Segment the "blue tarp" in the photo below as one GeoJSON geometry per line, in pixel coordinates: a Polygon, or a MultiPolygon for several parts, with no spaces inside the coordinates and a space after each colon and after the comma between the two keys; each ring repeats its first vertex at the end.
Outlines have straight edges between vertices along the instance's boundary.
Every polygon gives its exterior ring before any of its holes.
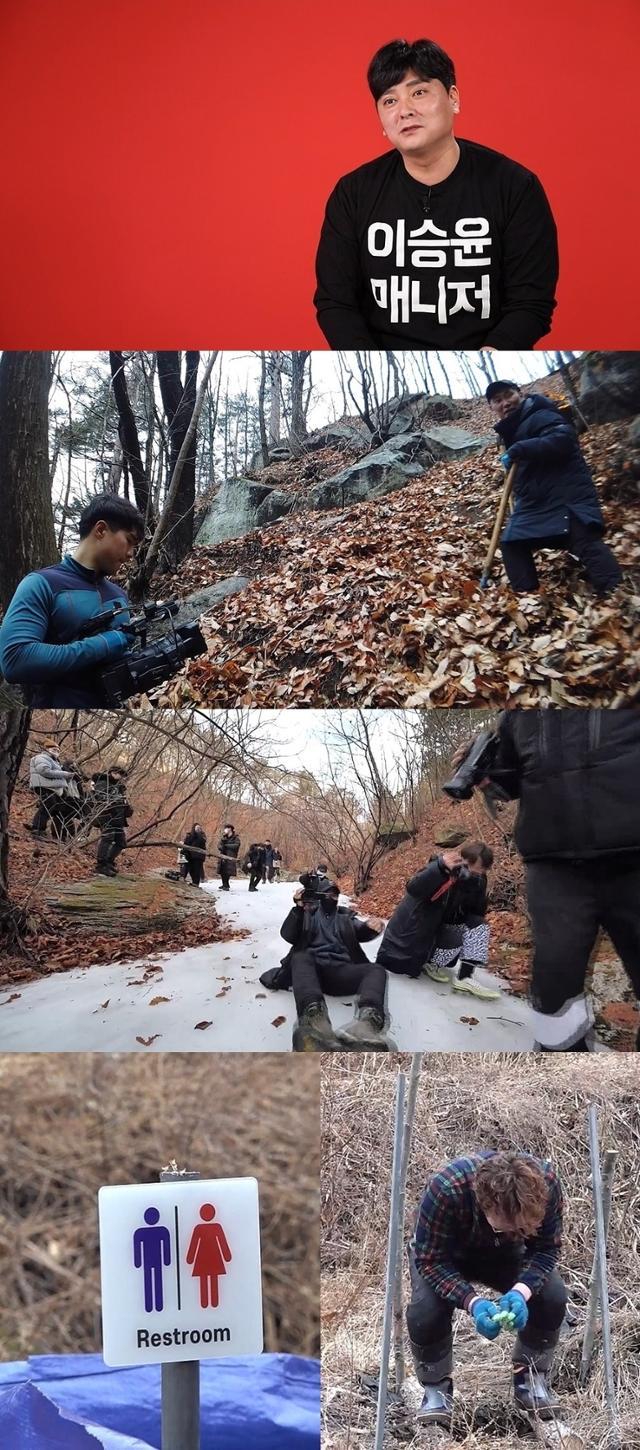
{"type": "MultiPolygon", "coordinates": [[[[35,1356],[24,1362],[0,1364],[0,1444],[4,1450],[116,1450],[160,1450],[160,1366],[148,1366],[125,1369],[108,1369],[99,1355],[35,1356]]],[[[201,1361],[201,1450],[319,1450],[320,1436],[319,1408],[320,1368],[317,1361],[288,1355],[265,1354],[259,1357],[201,1361]]]]}

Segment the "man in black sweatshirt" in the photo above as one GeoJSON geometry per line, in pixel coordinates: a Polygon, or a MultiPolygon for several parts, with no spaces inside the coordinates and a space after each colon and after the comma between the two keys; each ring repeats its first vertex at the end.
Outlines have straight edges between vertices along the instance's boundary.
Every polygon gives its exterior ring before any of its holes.
{"type": "Polygon", "coordinates": [[[385,137],[394,149],[340,178],[328,201],[317,257],[317,288],[314,299],[319,323],[332,349],[410,349],[427,347],[461,349],[528,349],[549,331],[559,267],[555,223],[544,190],[533,172],[495,151],[453,135],[453,123],[461,105],[452,61],[436,43],[422,39],[410,44],[400,39],[382,47],[369,65],[368,80],[385,137]]]}

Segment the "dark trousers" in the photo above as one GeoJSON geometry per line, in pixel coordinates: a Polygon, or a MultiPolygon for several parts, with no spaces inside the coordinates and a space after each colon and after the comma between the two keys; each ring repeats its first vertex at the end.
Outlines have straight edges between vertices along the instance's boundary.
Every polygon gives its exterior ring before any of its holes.
{"type": "Polygon", "coordinates": [[[47,789],[36,787],[33,792],[37,797],[38,805],[32,821],[32,831],[39,833],[46,833],[47,826],[50,821],[52,833],[60,838],[62,834],[62,819],[64,812],[62,801],[62,797],[47,789]]]}
{"type": "Polygon", "coordinates": [[[542,1046],[560,1049],[570,1046],[588,1031],[590,1021],[584,991],[589,961],[601,927],[607,932],[620,957],[636,996],[640,999],[640,853],[633,852],[581,862],[561,859],[527,862],[527,894],[534,944],[531,995],[536,1021],[536,1035],[542,1046]]]}
{"type": "MultiPolygon", "coordinates": [[[[411,1299],[406,1312],[406,1320],[419,1380],[424,1385],[436,1383],[451,1376],[453,1364],[452,1319],[455,1306],[439,1296],[417,1270],[413,1250],[409,1247],[409,1264],[411,1284],[411,1299]]],[[[526,1363],[543,1372],[549,1368],[564,1316],[567,1298],[565,1285],[559,1273],[553,1270],[542,1287],[528,1302],[528,1321],[515,1339],[513,1352],[514,1363],[526,1363]]],[[[518,1281],[524,1256],[503,1250],[483,1252],[455,1262],[460,1271],[475,1287],[478,1283],[502,1294],[508,1291],[518,1281]]]]}
{"type": "Polygon", "coordinates": [[[118,855],[122,852],[126,844],[126,835],[123,828],[114,827],[103,830],[98,846],[97,859],[97,865],[113,864],[118,855]]]}
{"type": "Polygon", "coordinates": [[[570,512],[570,527],[568,535],[556,539],[506,542],[501,544],[501,552],[508,579],[515,592],[533,592],[539,589],[539,579],[533,555],[538,549],[546,547],[564,548],[578,557],[590,582],[598,594],[604,594],[616,588],[622,577],[621,570],[613,554],[595,527],[586,525],[570,512]]]}
{"type": "Polygon", "coordinates": [[[190,877],[192,882],[195,886],[199,886],[204,876],[204,866],[202,861],[196,860],[186,862],[186,872],[190,877]]]}
{"type": "Polygon", "coordinates": [[[323,1000],[325,994],[337,996],[358,995],[359,1007],[372,1007],[384,1015],[384,1002],[386,979],[385,969],[375,963],[348,962],[343,965],[318,965],[315,955],[310,949],[293,951],[289,962],[290,978],[299,1017],[309,1005],[323,1000]]]}
{"type": "Polygon", "coordinates": [[[249,878],[249,891],[257,891],[258,883],[262,881],[262,867],[251,868],[249,878]]]}
{"type": "Polygon", "coordinates": [[[219,865],[219,872],[223,889],[229,889],[231,865],[229,861],[220,860],[219,865]]]}

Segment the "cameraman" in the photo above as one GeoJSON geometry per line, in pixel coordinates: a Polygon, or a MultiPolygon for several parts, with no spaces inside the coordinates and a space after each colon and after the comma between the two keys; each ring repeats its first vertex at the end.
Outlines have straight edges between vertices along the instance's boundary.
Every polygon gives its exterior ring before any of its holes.
{"type": "Polygon", "coordinates": [[[127,770],[123,767],[114,766],[108,771],[96,773],[93,777],[94,791],[92,799],[96,822],[101,831],[98,847],[96,869],[97,874],[112,877],[119,873],[114,861],[126,845],[126,825],[134,811],[126,796],[127,770]]]}
{"type": "Polygon", "coordinates": [[[369,961],[360,944],[379,936],[383,923],[379,918],[358,916],[353,909],[338,907],[340,888],[327,877],[320,878],[314,873],[302,873],[302,885],[294,894],[294,904],[281,928],[281,935],[292,947],[278,969],[273,969],[260,976],[261,984],[272,989],[293,989],[298,1018],[293,1033],[293,1051],[343,1050],[346,1045],[367,1049],[389,1050],[393,1045],[384,1035],[384,1001],[386,974],[380,966],[369,961]],[[334,1032],[327,1009],[325,993],[338,996],[358,994],[356,1017],[345,1028],[334,1032]]]}
{"type": "MultiPolygon", "coordinates": [[[[511,709],[501,715],[493,748],[477,785],[482,789],[498,787],[506,798],[520,801],[513,838],[525,863],[528,907],[533,939],[531,994],[537,1048],[548,1051],[588,1051],[592,1045],[592,1012],[584,989],[590,957],[601,928],[607,932],[627,973],[636,997],[640,996],[640,712],[637,705],[619,709],[511,709]]],[[[454,764],[465,758],[470,747],[464,747],[454,755],[454,764]]]]}
{"type": "Polygon", "coordinates": [[[122,625],[129,621],[128,600],[124,590],[107,578],[131,558],[144,536],[144,517],[130,502],[108,493],[94,498],[82,511],[79,521],[80,542],[72,554],[67,554],[61,562],[28,574],[20,583],[8,607],[0,631],[0,666],[8,682],[23,685],[33,708],[93,708],[105,704],[98,676],[99,667],[122,657],[129,647],[128,637],[120,628],[111,628],[85,639],[78,638],[84,625],[106,605],[115,601],[123,604],[122,625]]]}
{"type": "Polygon", "coordinates": [[[456,849],[446,850],[432,858],[424,868],[407,881],[405,894],[387,924],[376,960],[388,971],[417,978],[424,972],[437,981],[451,982],[453,988],[490,1000],[496,1000],[501,994],[472,981],[475,966],[487,964],[490,930],[485,920],[488,905],[487,874],[493,863],[493,851],[483,842],[473,842],[456,849]],[[457,976],[454,969],[460,963],[457,976]]]}

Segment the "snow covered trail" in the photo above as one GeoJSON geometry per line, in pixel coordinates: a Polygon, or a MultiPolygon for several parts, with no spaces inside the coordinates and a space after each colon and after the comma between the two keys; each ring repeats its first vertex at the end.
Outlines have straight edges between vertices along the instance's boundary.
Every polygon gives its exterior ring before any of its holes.
{"type": "MultiPolygon", "coordinates": [[[[293,882],[263,885],[250,896],[245,879],[238,879],[224,895],[213,880],[202,888],[216,895],[221,913],[234,927],[249,927],[250,937],[112,965],[99,964],[53,975],[22,987],[16,1001],[9,1001],[10,992],[0,995],[0,1051],[156,1050],[290,1051],[295,1012],[292,992],[268,992],[259,983],[259,974],[278,963],[288,949],[278,930],[292,902],[293,882]],[[143,977],[150,962],[160,963],[162,970],[143,977]],[[138,1039],[154,1039],[148,1047],[138,1039]],[[168,999],[151,1005],[154,998],[168,999]]],[[[526,1050],[533,1046],[527,1006],[522,1000],[506,995],[499,1001],[483,1002],[431,982],[390,976],[388,990],[391,1035],[401,1051],[526,1050]],[[462,1018],[478,1019],[472,1025],[462,1018]]],[[[334,1026],[351,1019],[353,997],[327,999],[334,1026]]],[[[478,980],[496,986],[499,980],[478,970],[478,980]]],[[[373,959],[378,940],[364,947],[373,959]]]]}

